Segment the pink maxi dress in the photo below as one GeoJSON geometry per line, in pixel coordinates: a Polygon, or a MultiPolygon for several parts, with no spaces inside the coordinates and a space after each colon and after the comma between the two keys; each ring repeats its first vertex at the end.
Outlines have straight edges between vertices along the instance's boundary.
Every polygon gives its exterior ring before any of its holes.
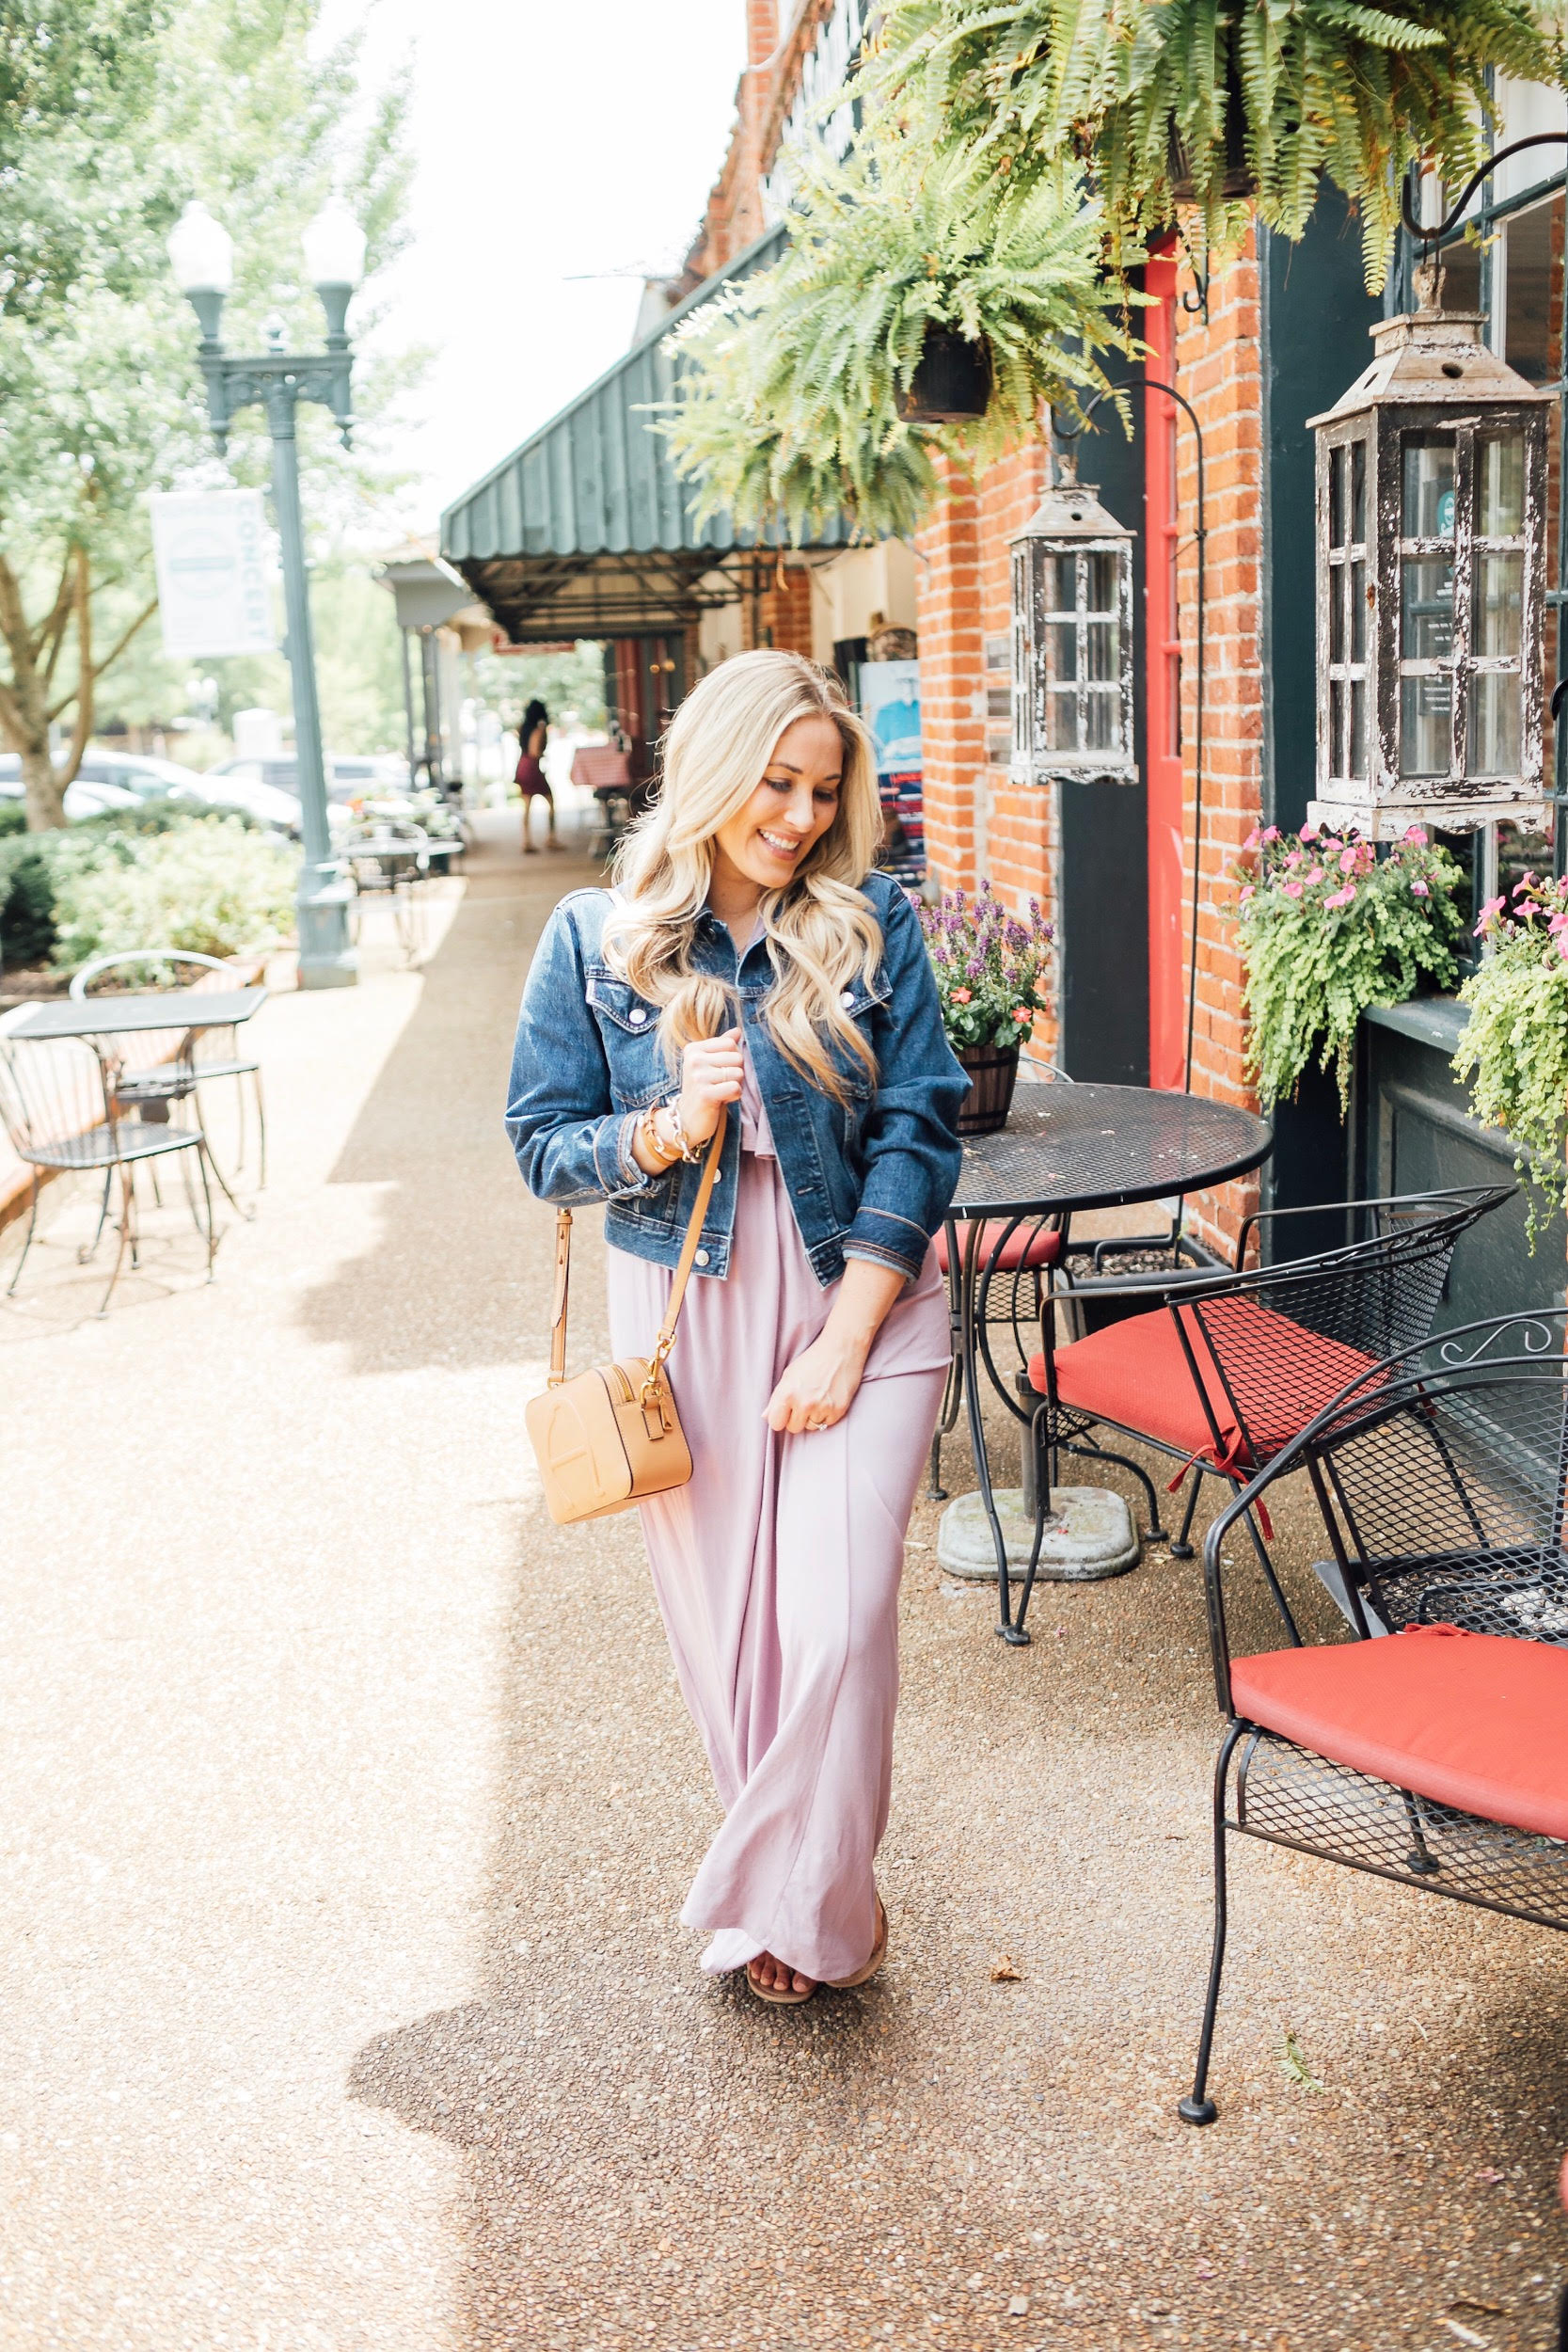
{"type": "MultiPolygon", "coordinates": [[[[836,1293],[818,1285],[800,1238],[748,1055],[740,1112],[742,1143],[730,1270],[725,1279],[695,1276],[689,1287],[669,1372],[695,1466],[689,1485],[639,1505],[652,1575],[684,1697],[702,1735],[725,1816],[681,1913],[684,1923],[711,1935],[701,1964],[714,1974],[739,1969],[764,1950],[817,1981],[847,1978],[866,1963],[876,1937],[875,1856],[887,1823],[898,1675],[897,1606],[907,1521],[933,1431],[950,1354],[946,1295],[933,1253],[880,1327],[850,1410],[828,1431],[775,1436],[764,1417],[776,1380],[821,1330],[836,1293]]],[[[668,1298],[671,1272],[613,1248],[608,1252],[610,1325],[615,1357],[650,1353],[668,1298]]]]}

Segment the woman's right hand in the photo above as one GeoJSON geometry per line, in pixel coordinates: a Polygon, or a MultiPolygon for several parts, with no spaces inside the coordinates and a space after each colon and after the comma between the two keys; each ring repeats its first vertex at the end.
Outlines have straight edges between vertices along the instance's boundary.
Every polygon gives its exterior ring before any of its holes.
{"type": "Polygon", "coordinates": [[[698,1145],[709,1141],[717,1125],[721,1108],[740,1100],[744,1067],[740,1030],[736,1028],[714,1038],[690,1041],[684,1049],[678,1106],[683,1132],[689,1144],[698,1145]]]}

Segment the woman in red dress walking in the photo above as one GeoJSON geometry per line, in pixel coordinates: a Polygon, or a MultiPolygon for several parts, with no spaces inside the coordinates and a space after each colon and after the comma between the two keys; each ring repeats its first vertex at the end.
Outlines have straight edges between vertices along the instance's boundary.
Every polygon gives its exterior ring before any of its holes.
{"type": "Polygon", "coordinates": [[[562,848],[556,833],[556,811],[552,790],[542,768],[542,756],[548,739],[547,710],[542,701],[535,699],[529,703],[519,728],[519,757],[515,779],[523,796],[522,821],[522,850],[525,854],[536,853],[531,835],[531,813],[533,797],[543,796],[549,815],[546,848],[556,851],[562,848]]]}

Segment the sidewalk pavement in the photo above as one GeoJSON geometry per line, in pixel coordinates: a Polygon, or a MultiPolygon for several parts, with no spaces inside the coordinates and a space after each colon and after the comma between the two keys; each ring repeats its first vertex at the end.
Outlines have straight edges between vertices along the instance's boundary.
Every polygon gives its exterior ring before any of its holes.
{"type": "MultiPolygon", "coordinates": [[[[1550,2183],[1567,2131],[1562,1951],[1548,1934],[1259,1847],[1235,1856],[1231,1957],[1213,2080],[1222,2121],[1194,2134],[1172,2112],[1189,2071],[1208,1941],[1207,1786],[1216,1731],[1196,1565],[1164,1557],[1101,1587],[1041,1589],[1026,1652],[995,1642],[990,1597],[941,1577],[928,1503],[911,1528],[895,1812],[882,1863],[893,1953],[872,1987],[779,2012],[703,1978],[676,1911],[715,1818],[699,1746],[675,1692],[631,1518],[557,1532],[542,1513],[522,1413],[543,1376],[551,1214],[524,1196],[499,1122],[508,1041],[531,945],[556,892],[591,877],[571,859],[517,860],[514,819],[498,815],[425,973],[374,972],[357,992],[277,998],[261,1017],[274,1174],[253,1224],[229,1223],[210,1288],[182,1211],[155,1215],[148,1262],[100,1325],[69,1251],[84,1204],[65,1200],[1,1325],[7,1637],[0,1661],[0,2345],[245,2352],[862,2346],[1543,2346],[1564,2244],[1550,2183]]],[[[593,1218],[574,1257],[573,1360],[605,1347],[593,1218]]]]}

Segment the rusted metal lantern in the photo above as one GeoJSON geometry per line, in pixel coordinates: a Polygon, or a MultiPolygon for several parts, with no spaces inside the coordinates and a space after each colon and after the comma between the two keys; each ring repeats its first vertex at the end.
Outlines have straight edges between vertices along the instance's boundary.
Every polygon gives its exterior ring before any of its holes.
{"type": "Polygon", "coordinates": [[[1525,825],[1544,822],[1542,659],[1545,561],[1546,412],[1556,395],[1534,388],[1483,346],[1481,314],[1440,310],[1441,272],[1418,271],[1418,310],[1372,326],[1373,361],[1333,408],[1316,419],[1317,661],[1317,797],[1308,813],[1317,823],[1353,824],[1369,839],[1393,839],[1417,819],[1462,832],[1504,816],[1525,825]]]}
{"type": "Polygon", "coordinates": [[[1058,778],[1135,782],[1133,746],[1132,534],[1100,502],[1095,487],[1077,483],[1075,456],[1059,457],[1057,482],[1046,490],[1032,520],[1011,541],[1012,698],[1011,780],[1036,785],[1058,778]]]}

